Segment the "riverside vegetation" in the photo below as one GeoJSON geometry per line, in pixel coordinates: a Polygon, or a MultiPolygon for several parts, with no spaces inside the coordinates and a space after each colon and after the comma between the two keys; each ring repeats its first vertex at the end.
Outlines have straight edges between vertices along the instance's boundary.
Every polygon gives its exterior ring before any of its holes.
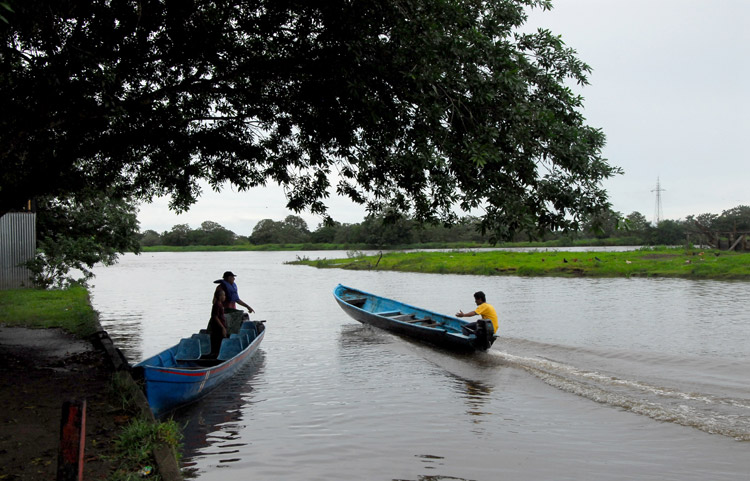
{"type": "MultiPolygon", "coordinates": [[[[92,403],[90,416],[104,416],[106,429],[100,429],[89,442],[96,444],[88,447],[86,464],[101,463],[109,481],[122,481],[140,479],[139,470],[145,466],[155,466],[154,449],[161,444],[179,452],[182,435],[179,426],[172,419],[165,422],[154,422],[141,415],[135,402],[135,383],[124,378],[130,374],[112,372],[108,385],[92,386],[97,390],[106,392],[110,408],[101,413],[97,408],[97,403],[92,403]]],[[[8,327],[45,328],[60,328],[81,339],[87,339],[99,329],[96,313],[90,305],[88,290],[79,287],[62,290],[45,290],[21,289],[0,291],[0,325],[8,327]]],[[[51,413],[36,413],[40,417],[59,417],[59,405],[54,405],[51,413]]],[[[48,379],[44,385],[50,384],[55,393],[54,379],[48,379]]],[[[161,479],[157,472],[149,478],[156,480],[161,479]]],[[[39,393],[29,392],[32,399],[39,393]]],[[[83,391],[76,395],[86,396],[83,391]]],[[[35,410],[39,410],[41,406],[35,405],[35,410]]],[[[18,397],[15,402],[24,402],[18,397]]],[[[84,389],[82,383],[77,389],[84,389]]],[[[106,377],[101,382],[107,384],[106,377]]]]}
{"type": "Polygon", "coordinates": [[[391,252],[374,255],[364,255],[358,252],[350,252],[347,259],[317,259],[299,258],[289,264],[300,264],[323,268],[339,268],[357,270],[381,270],[449,274],[544,276],[581,277],[673,277],[699,279],[750,280],[750,255],[736,252],[663,247],[659,248],[642,248],[638,250],[621,252],[594,252],[550,251],[536,250],[527,252],[492,250],[477,251],[415,252],[391,252]]]}

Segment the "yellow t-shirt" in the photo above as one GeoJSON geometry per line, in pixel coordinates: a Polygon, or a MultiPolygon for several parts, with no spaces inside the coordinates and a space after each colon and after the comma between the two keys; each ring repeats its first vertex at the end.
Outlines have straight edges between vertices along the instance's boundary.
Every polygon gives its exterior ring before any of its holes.
{"type": "Polygon", "coordinates": [[[495,308],[491,305],[485,302],[478,306],[475,310],[476,313],[481,316],[482,319],[488,319],[492,322],[495,333],[499,332],[498,331],[498,317],[495,308]]]}

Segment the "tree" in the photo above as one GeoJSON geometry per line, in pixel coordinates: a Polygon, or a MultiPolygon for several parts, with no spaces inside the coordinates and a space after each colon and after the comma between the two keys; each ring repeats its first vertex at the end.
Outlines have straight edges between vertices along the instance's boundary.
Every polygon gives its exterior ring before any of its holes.
{"type": "Polygon", "coordinates": [[[310,237],[309,229],[305,221],[300,216],[288,215],[282,223],[280,243],[303,243],[309,241],[310,237]]]}
{"type": "Polygon", "coordinates": [[[179,224],[173,226],[171,230],[163,232],[161,236],[165,245],[176,246],[186,246],[190,244],[190,235],[192,230],[188,224],[179,224]]]}
{"type": "Polygon", "coordinates": [[[352,224],[344,223],[338,229],[335,236],[334,242],[340,244],[360,244],[365,242],[365,237],[364,239],[362,224],[352,224]]]}
{"type": "Polygon", "coordinates": [[[85,285],[94,275],[91,270],[96,264],[111,265],[115,263],[118,255],[127,252],[139,252],[137,211],[132,202],[124,199],[116,199],[88,189],[66,198],[39,198],[37,218],[37,256],[27,264],[31,271],[34,284],[40,287],[67,287],[73,285],[85,285]]]}
{"type": "Polygon", "coordinates": [[[685,227],[686,235],[693,239],[701,244],[707,243],[711,244],[714,240],[718,215],[710,213],[704,213],[696,216],[692,215],[687,216],[684,223],[685,227]]]}
{"type": "Polygon", "coordinates": [[[212,221],[204,221],[201,225],[201,230],[202,237],[198,243],[200,245],[232,245],[237,237],[234,232],[225,228],[219,224],[212,221]]]}
{"type": "Polygon", "coordinates": [[[685,243],[687,238],[687,233],[684,222],[672,220],[662,220],[654,229],[652,233],[652,241],[654,244],[665,245],[681,245],[685,243]]]}
{"type": "Polygon", "coordinates": [[[143,246],[152,246],[161,245],[163,241],[162,240],[160,235],[156,231],[149,229],[142,233],[140,243],[143,246]]]}
{"type": "Polygon", "coordinates": [[[718,230],[725,232],[750,232],[750,206],[740,205],[739,206],[723,211],[722,214],[715,219],[714,227],[718,230]]]}
{"type": "Polygon", "coordinates": [[[235,241],[235,245],[246,245],[251,243],[250,240],[249,236],[247,236],[237,235],[235,241]]]}
{"type": "MultiPolygon", "coordinates": [[[[0,8],[8,12],[12,12],[13,11],[9,3],[7,2],[0,2],[0,8]]],[[[8,22],[4,15],[0,13],[0,21],[5,22],[3,23],[8,23],[8,22]]],[[[3,11],[1,10],[0,10],[1,13],[3,11]]]]}
{"type": "Polygon", "coordinates": [[[719,216],[716,214],[709,213],[705,213],[695,216],[687,216],[686,220],[693,223],[697,223],[704,228],[711,230],[713,230],[716,225],[716,222],[719,216]]]}
{"type": "Polygon", "coordinates": [[[363,240],[367,245],[376,247],[411,244],[413,237],[412,231],[413,225],[413,221],[392,212],[390,216],[368,216],[361,225],[361,234],[364,238],[363,240]]]}
{"type": "Polygon", "coordinates": [[[650,228],[650,224],[644,215],[637,211],[634,211],[626,217],[626,221],[627,229],[634,233],[641,235],[645,234],[650,228]]]}
{"type": "Polygon", "coordinates": [[[256,245],[276,243],[281,243],[283,223],[271,220],[272,219],[264,219],[256,224],[250,237],[250,242],[256,245]]]}
{"type": "Polygon", "coordinates": [[[174,210],[186,210],[200,194],[199,180],[206,179],[215,190],[228,181],[243,190],[273,182],[285,187],[289,209],[326,215],[325,198],[334,190],[377,213],[389,208],[412,212],[416,220],[454,222],[456,205],[466,211],[485,208],[480,227],[495,239],[509,238],[517,230],[576,229],[581,219],[609,206],[601,182],[621,171],[600,157],[605,135],[584,123],[581,97],[572,93],[567,83],[586,84],[589,69],[559,37],[546,30],[520,34],[527,8],[551,8],[550,0],[422,0],[337,2],[268,0],[239,4],[228,0],[156,1],[91,0],[86,2],[52,2],[40,0],[8,0],[7,24],[1,24],[0,95],[0,212],[17,207],[31,196],[63,197],[86,186],[143,199],[169,194],[174,210]]]}
{"type": "Polygon", "coordinates": [[[586,218],[583,228],[583,233],[587,236],[592,235],[597,238],[602,239],[611,237],[618,230],[620,221],[622,218],[622,214],[611,209],[605,209],[586,218]]]}
{"type": "Polygon", "coordinates": [[[468,216],[459,220],[458,224],[451,229],[451,235],[445,240],[450,241],[465,241],[484,242],[487,240],[478,232],[477,226],[481,225],[481,220],[473,216],[468,216]]]}
{"type": "Polygon", "coordinates": [[[316,229],[316,230],[311,233],[310,241],[314,243],[333,243],[337,232],[341,226],[341,222],[335,222],[328,224],[324,223],[320,223],[316,229]]]}

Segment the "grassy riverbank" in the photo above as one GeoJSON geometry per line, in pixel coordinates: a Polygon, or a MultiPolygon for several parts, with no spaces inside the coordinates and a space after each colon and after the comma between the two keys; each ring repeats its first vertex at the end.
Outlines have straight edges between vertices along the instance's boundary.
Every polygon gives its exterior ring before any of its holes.
{"type": "MultiPolygon", "coordinates": [[[[143,416],[135,400],[137,387],[126,371],[114,372],[111,367],[101,368],[107,364],[85,363],[72,357],[59,361],[60,365],[81,364],[71,375],[72,379],[62,379],[53,370],[39,368],[50,360],[36,361],[34,351],[26,350],[24,362],[20,365],[23,372],[22,379],[14,378],[15,385],[32,378],[41,378],[41,383],[22,396],[12,389],[0,395],[6,411],[12,411],[15,404],[20,403],[19,409],[26,411],[30,405],[37,419],[59,419],[60,407],[65,399],[53,400],[73,384],[75,396],[89,400],[87,425],[99,427],[87,440],[91,445],[87,446],[87,469],[107,472],[107,481],[122,481],[140,479],[139,470],[145,466],[155,466],[154,450],[165,445],[172,449],[179,449],[181,434],[179,426],[174,421],[156,422],[143,416]],[[35,397],[43,397],[48,403],[34,402],[35,397]],[[101,468],[91,468],[92,464],[101,464],[101,468]]],[[[60,328],[81,339],[86,339],[100,329],[97,314],[90,304],[88,291],[82,287],[65,290],[14,289],[0,291],[0,326],[39,329],[60,328]]],[[[22,431],[13,436],[13,442],[18,452],[13,461],[23,461],[24,454],[40,460],[37,435],[33,434],[27,439],[22,431]]],[[[0,355],[0,363],[8,368],[5,358],[0,355]]],[[[48,434],[56,439],[58,432],[53,430],[48,434]]],[[[20,362],[14,359],[9,365],[14,366],[20,362]]],[[[157,473],[153,478],[162,479],[157,473]]]]}
{"type": "Polygon", "coordinates": [[[89,302],[88,291],[83,288],[74,288],[66,290],[53,290],[19,289],[0,291],[0,322],[6,326],[15,327],[42,328],[61,328],[81,338],[85,338],[98,330],[97,317],[89,302]]]}
{"type": "Polygon", "coordinates": [[[358,270],[381,270],[449,274],[543,276],[584,277],[672,277],[702,279],[728,279],[750,280],[750,254],[722,251],[675,248],[646,248],[635,251],[619,252],[592,252],[538,251],[528,252],[485,251],[417,252],[393,252],[370,256],[357,256],[344,259],[300,259],[291,264],[302,264],[322,268],[338,268],[358,270]]]}

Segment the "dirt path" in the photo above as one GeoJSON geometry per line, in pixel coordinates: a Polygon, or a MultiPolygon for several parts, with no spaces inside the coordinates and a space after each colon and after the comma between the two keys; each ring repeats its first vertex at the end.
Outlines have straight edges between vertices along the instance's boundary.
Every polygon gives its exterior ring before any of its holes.
{"type": "Polygon", "coordinates": [[[62,403],[69,400],[87,399],[84,480],[105,480],[114,467],[106,457],[112,450],[112,442],[121,425],[129,420],[113,402],[110,390],[113,368],[105,351],[96,349],[91,343],[81,341],[58,329],[32,329],[0,327],[0,430],[0,481],[47,481],[56,479],[62,403]]]}

